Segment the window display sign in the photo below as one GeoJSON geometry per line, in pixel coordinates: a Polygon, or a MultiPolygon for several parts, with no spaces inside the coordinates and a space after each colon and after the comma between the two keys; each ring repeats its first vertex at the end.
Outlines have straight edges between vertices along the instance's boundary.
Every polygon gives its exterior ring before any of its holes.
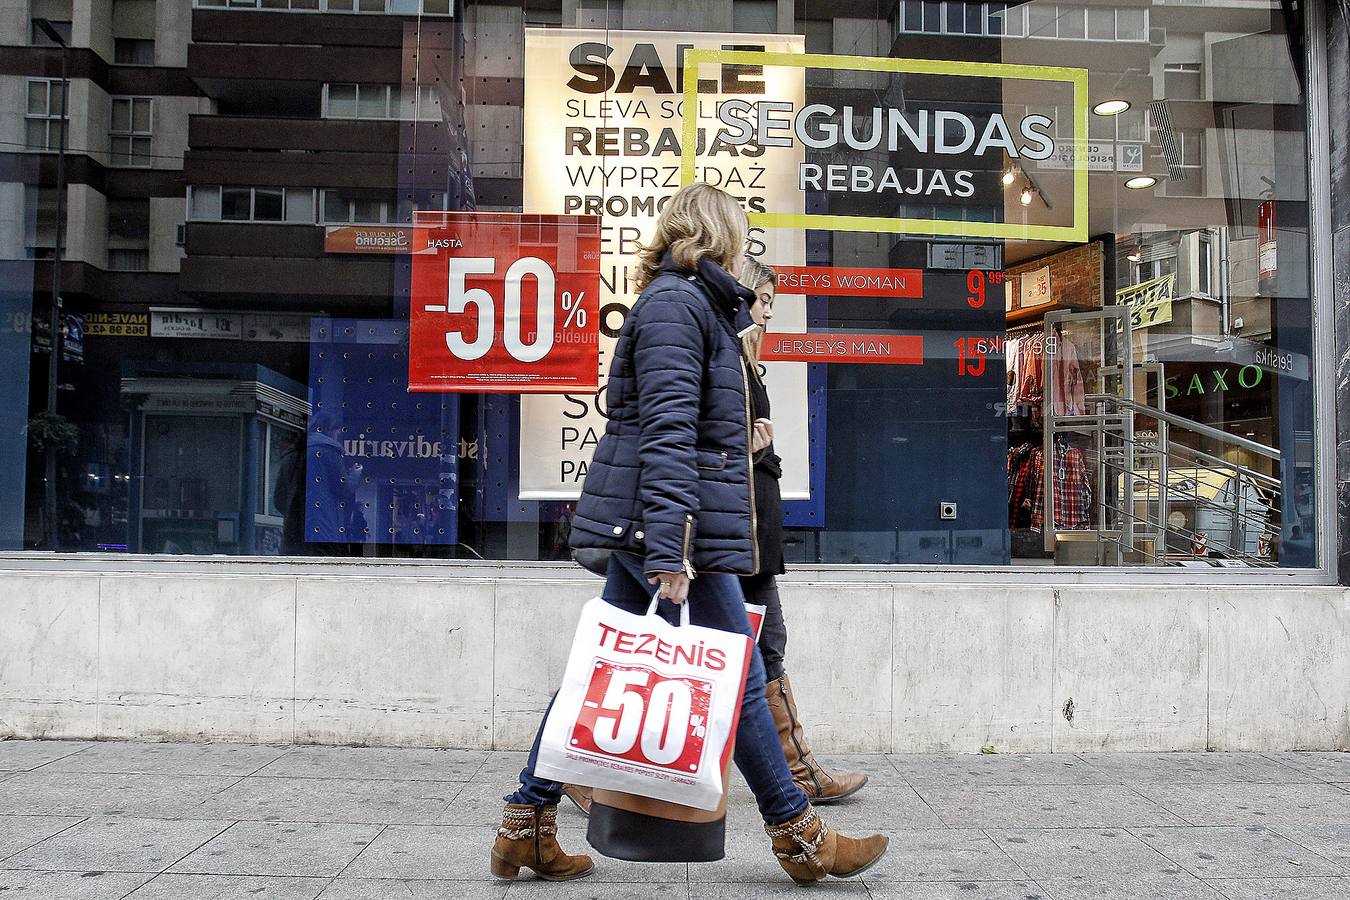
{"type": "MultiPolygon", "coordinates": [[[[1088,229],[1087,69],[942,60],[785,53],[699,48],[686,53],[683,80],[686,113],[683,122],[682,182],[693,183],[722,146],[751,151],[760,148],[807,148],[821,154],[820,160],[803,158],[797,168],[797,189],[833,196],[860,195],[895,199],[895,203],[949,208],[976,201],[984,184],[991,184],[1011,165],[1027,170],[1055,155],[1057,131],[1072,134],[1072,199],[1069,220],[977,221],[947,214],[922,218],[904,215],[888,216],[801,214],[772,209],[751,212],[753,226],[1086,242],[1088,229]],[[1002,110],[974,116],[959,108],[960,103],[906,103],[901,106],[808,104],[769,91],[761,97],[727,98],[716,106],[716,125],[703,129],[699,99],[706,76],[714,68],[743,67],[769,73],[795,68],[891,74],[896,80],[909,76],[951,78],[950,96],[959,98],[974,80],[997,83],[1006,95],[1013,84],[1032,85],[1043,103],[1047,95],[1062,94],[1073,121],[1065,123],[1006,101],[1002,110]],[[888,160],[901,153],[920,163],[901,167],[858,162],[836,163],[830,160],[851,153],[875,153],[888,160]]],[[[1036,213],[1051,214],[1048,204],[1036,213]]]]}
{"type": "Polygon", "coordinates": [[[1132,317],[1132,328],[1147,328],[1154,325],[1164,324],[1172,321],[1172,302],[1175,294],[1176,274],[1172,273],[1129,287],[1118,290],[1116,294],[1117,303],[1131,307],[1132,317]]]}
{"type": "Polygon", "coordinates": [[[782,334],[772,333],[765,336],[762,352],[763,361],[783,361],[919,365],[923,363],[923,337],[919,335],[872,334],[782,334]]]}
{"type": "MultiPolygon", "coordinates": [[[[660,210],[681,185],[681,153],[711,138],[719,104],[733,99],[771,97],[801,106],[805,97],[805,70],[735,64],[707,66],[692,96],[681,92],[688,53],[744,46],[794,56],[805,49],[802,35],[693,33],[527,28],[525,38],[524,210],[539,213],[602,215],[598,375],[603,386],[615,340],[638,293],[631,287],[637,247],[650,236],[660,210]],[[689,131],[684,113],[695,110],[700,127],[689,131]]],[[[576,499],[605,422],[603,387],[599,392],[524,397],[521,401],[520,499],[576,499]]],[[[805,148],[798,146],[736,147],[720,144],[704,148],[692,177],[729,191],[752,215],[769,211],[804,212],[806,199],[796,183],[805,148]]],[[[807,365],[794,362],[769,364],[766,379],[774,412],[776,449],[783,458],[782,492],[787,499],[809,498],[807,365]]],[[[800,266],[806,262],[805,233],[801,230],[752,228],[749,251],[771,265],[800,266]]],[[[796,333],[806,331],[805,289],[779,290],[773,328],[796,333]]]]}
{"type": "Polygon", "coordinates": [[[408,391],[529,393],[595,389],[597,385],[600,230],[597,216],[526,215],[511,213],[417,212],[417,241],[432,252],[413,256],[408,391]]]}

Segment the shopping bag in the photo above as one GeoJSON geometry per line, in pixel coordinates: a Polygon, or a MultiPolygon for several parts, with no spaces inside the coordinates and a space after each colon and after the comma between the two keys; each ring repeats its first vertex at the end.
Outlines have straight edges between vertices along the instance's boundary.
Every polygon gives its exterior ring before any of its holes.
{"type": "Polygon", "coordinates": [[[763,623],[767,608],[765,605],[757,604],[753,604],[747,601],[744,605],[750,625],[751,631],[755,642],[758,643],[762,630],[763,623]]]}
{"type": "Polygon", "coordinates": [[[656,614],[658,600],[654,597],[645,615],[633,614],[595,597],[583,607],[563,681],[544,727],[535,773],[548,779],[640,795],[705,810],[717,810],[724,792],[723,773],[731,753],[753,644],[746,635],[689,624],[689,603],[680,605],[680,624],[674,627],[656,614]]]}

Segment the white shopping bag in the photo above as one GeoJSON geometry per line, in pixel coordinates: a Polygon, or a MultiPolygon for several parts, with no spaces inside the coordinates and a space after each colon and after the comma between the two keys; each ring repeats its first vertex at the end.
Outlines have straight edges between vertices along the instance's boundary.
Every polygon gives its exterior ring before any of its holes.
{"type": "Polygon", "coordinates": [[[536,775],[553,780],[640,795],[706,810],[717,809],[723,793],[722,773],[733,744],[753,643],[745,635],[689,624],[689,603],[680,605],[681,625],[673,626],[655,614],[657,602],[654,598],[645,616],[627,612],[597,597],[584,606],[562,684],[546,722],[535,769],[536,775]]]}

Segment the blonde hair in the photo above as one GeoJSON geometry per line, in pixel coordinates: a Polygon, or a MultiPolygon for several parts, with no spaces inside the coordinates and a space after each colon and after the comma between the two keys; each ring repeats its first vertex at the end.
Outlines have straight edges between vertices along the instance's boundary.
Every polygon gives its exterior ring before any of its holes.
{"type": "Polygon", "coordinates": [[[637,290],[642,291],[659,274],[665,254],[670,252],[677,267],[692,271],[697,270],[700,259],[705,255],[730,273],[744,250],[748,224],[746,215],[736,199],[718,188],[702,183],[694,183],[681,188],[669,201],[658,217],[651,243],[642,246],[638,253],[637,290]]]}
{"type": "MultiPolygon", "coordinates": [[[[738,265],[736,275],[741,284],[758,294],[760,288],[767,284],[773,285],[776,291],[776,273],[768,266],[748,255],[742,255],[738,265]]],[[[745,333],[742,337],[742,346],[746,358],[753,363],[759,362],[765,330],[763,326],[756,326],[745,333]]]]}

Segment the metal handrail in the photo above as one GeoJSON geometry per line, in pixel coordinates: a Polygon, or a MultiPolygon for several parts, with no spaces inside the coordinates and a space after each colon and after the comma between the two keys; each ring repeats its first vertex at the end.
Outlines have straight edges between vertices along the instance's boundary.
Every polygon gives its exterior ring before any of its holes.
{"type": "Polygon", "coordinates": [[[1282,459],[1280,452],[1276,449],[1245,438],[1162,410],[1109,394],[1092,394],[1085,397],[1087,402],[1100,402],[1113,403],[1148,416],[1195,432],[1201,435],[1218,441],[1235,445],[1264,457],[1278,461],[1282,459]]]}

